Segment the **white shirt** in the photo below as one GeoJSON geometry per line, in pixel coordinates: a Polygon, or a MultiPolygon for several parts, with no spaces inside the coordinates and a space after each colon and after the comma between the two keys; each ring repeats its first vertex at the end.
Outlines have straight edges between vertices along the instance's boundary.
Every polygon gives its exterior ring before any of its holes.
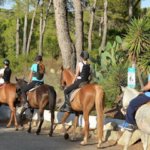
{"type": "MultiPolygon", "coordinates": [[[[78,63],[80,70],[80,74],[82,72],[83,64],[83,63],[86,64],[84,62],[80,62],[78,63]]],[[[90,73],[92,70],[92,65],[90,65],[90,73]]],[[[77,79],[81,79],[81,76],[78,76],[77,79]]]]}
{"type": "MultiPolygon", "coordinates": [[[[0,70],[0,75],[3,76],[4,74],[4,72],[5,68],[1,69],[0,70]]],[[[0,80],[0,84],[3,84],[4,82],[4,80],[1,76],[0,80]]]]}

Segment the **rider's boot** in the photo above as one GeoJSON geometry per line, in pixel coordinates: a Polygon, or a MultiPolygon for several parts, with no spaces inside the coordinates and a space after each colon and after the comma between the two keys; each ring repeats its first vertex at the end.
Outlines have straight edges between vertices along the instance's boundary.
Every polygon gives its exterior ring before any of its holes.
{"type": "Polygon", "coordinates": [[[70,112],[71,111],[70,100],[69,94],[67,95],[65,95],[65,102],[61,108],[60,109],[61,111],[70,112]]]}

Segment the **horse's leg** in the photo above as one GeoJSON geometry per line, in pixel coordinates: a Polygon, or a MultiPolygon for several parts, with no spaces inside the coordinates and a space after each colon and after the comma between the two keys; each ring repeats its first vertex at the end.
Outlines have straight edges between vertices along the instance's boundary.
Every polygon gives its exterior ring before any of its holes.
{"type": "Polygon", "coordinates": [[[22,130],[24,130],[22,118],[23,113],[24,113],[27,108],[22,107],[24,108],[21,109],[21,113],[19,114],[20,122],[20,123],[22,130]]]}
{"type": "Polygon", "coordinates": [[[39,107],[39,110],[40,122],[39,126],[36,132],[36,133],[38,136],[41,130],[41,127],[43,123],[44,119],[43,118],[43,113],[44,109],[40,109],[39,107]]]}
{"type": "Polygon", "coordinates": [[[18,126],[16,114],[16,108],[12,105],[14,104],[9,104],[9,105],[11,112],[11,118],[7,126],[7,127],[11,127],[10,126],[14,115],[15,126],[15,129],[18,130],[18,126]]]}
{"type": "Polygon", "coordinates": [[[34,109],[32,108],[30,108],[30,123],[29,127],[27,131],[29,133],[31,133],[31,127],[32,119],[34,111],[34,109]]]}
{"type": "Polygon", "coordinates": [[[49,136],[51,137],[53,133],[53,129],[54,119],[54,110],[51,110],[51,124],[49,136]]]}
{"type": "Polygon", "coordinates": [[[66,130],[65,125],[65,120],[69,117],[70,113],[69,112],[65,112],[65,113],[62,119],[63,128],[64,134],[64,138],[67,139],[69,138],[69,135],[66,130]]]}
{"type": "Polygon", "coordinates": [[[80,113],[79,112],[75,112],[74,126],[73,129],[73,137],[70,139],[73,141],[77,140],[76,139],[76,129],[79,116],[80,113]]]}
{"type": "Polygon", "coordinates": [[[11,117],[9,123],[8,122],[7,127],[8,129],[11,125],[11,124],[13,117],[13,112],[11,110],[11,117]]]}
{"type": "Polygon", "coordinates": [[[128,137],[126,138],[126,142],[123,150],[127,150],[130,140],[132,136],[133,132],[131,132],[127,131],[130,133],[128,137]]]}
{"type": "Polygon", "coordinates": [[[83,141],[79,144],[84,145],[88,144],[87,143],[87,139],[89,130],[89,113],[86,109],[86,112],[84,109],[83,115],[85,123],[85,132],[83,141]]]}
{"type": "Polygon", "coordinates": [[[145,133],[144,132],[144,136],[142,140],[143,144],[143,149],[146,150],[147,150],[148,144],[148,139],[149,135],[145,133]]]}

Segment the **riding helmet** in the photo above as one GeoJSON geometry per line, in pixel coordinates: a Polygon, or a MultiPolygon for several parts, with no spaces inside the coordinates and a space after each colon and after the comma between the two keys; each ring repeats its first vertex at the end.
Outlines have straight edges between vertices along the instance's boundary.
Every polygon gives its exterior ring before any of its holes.
{"type": "Polygon", "coordinates": [[[3,61],[3,65],[4,64],[8,66],[10,63],[10,61],[6,59],[3,61]]]}
{"type": "Polygon", "coordinates": [[[35,61],[42,61],[42,56],[41,55],[37,55],[34,60],[35,61]]]}
{"type": "Polygon", "coordinates": [[[87,60],[89,57],[89,53],[85,51],[84,51],[79,55],[85,60],[87,60]]]}

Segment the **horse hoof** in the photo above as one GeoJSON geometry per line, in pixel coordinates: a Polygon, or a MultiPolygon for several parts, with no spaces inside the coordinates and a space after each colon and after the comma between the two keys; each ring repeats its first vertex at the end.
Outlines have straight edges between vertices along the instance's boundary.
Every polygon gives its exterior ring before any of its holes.
{"type": "Polygon", "coordinates": [[[20,129],[23,131],[26,129],[23,127],[20,129]]]}
{"type": "Polygon", "coordinates": [[[97,144],[97,148],[100,149],[101,148],[101,144],[97,144]]]}
{"type": "Polygon", "coordinates": [[[80,145],[85,146],[87,143],[88,142],[82,141],[80,144],[80,145]]]}
{"type": "Polygon", "coordinates": [[[39,135],[39,132],[36,132],[36,135],[39,135]]]}
{"type": "Polygon", "coordinates": [[[16,128],[15,131],[18,131],[18,128],[16,128]]]}
{"type": "Polygon", "coordinates": [[[52,137],[52,134],[49,134],[49,137],[52,137]]]}
{"type": "Polygon", "coordinates": [[[31,133],[31,130],[27,130],[27,133],[31,133]]]}
{"type": "Polygon", "coordinates": [[[11,125],[7,125],[6,128],[9,128],[10,126],[11,125]]]}
{"type": "Polygon", "coordinates": [[[76,139],[75,137],[71,137],[71,139],[69,139],[73,142],[77,140],[76,139]]]}
{"type": "Polygon", "coordinates": [[[69,134],[67,133],[64,134],[64,139],[67,139],[65,140],[69,139],[69,134]]]}

